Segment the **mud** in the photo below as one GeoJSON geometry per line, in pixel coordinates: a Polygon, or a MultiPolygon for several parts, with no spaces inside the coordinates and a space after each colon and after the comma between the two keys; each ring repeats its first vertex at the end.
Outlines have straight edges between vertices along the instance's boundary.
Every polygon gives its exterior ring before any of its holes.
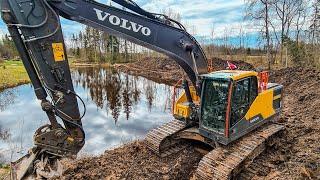
{"type": "MultiPolygon", "coordinates": [[[[283,112],[278,122],[286,126],[286,130],[277,138],[278,142],[273,146],[269,148],[239,175],[239,179],[320,179],[320,91],[320,72],[312,69],[296,68],[289,68],[271,72],[271,81],[285,85],[283,108],[283,112]]],[[[71,162],[67,162],[67,168],[65,172],[65,179],[172,179],[192,179],[193,175],[198,163],[201,159],[201,155],[191,147],[179,154],[164,159],[160,159],[147,149],[143,141],[137,141],[114,150],[106,151],[102,156],[84,158],[71,162]]],[[[173,64],[166,60],[164,60],[155,67],[146,63],[140,66],[148,67],[153,71],[158,68],[165,73],[170,74],[167,80],[169,82],[175,82],[179,77],[180,70],[173,64]],[[172,70],[176,72],[167,72],[172,70]]],[[[130,71],[128,67],[132,66],[138,69],[138,64],[130,65],[126,64],[119,68],[130,71]]],[[[135,74],[145,71],[145,69],[131,71],[135,74]]],[[[222,61],[219,68],[225,65],[222,61]]],[[[143,76],[148,75],[145,72],[143,76]]]]}
{"type": "Polygon", "coordinates": [[[65,175],[65,179],[188,179],[193,174],[196,167],[202,156],[190,146],[178,155],[173,155],[166,158],[161,158],[155,155],[148,149],[143,141],[136,141],[113,150],[107,151],[102,155],[98,157],[84,158],[70,163],[66,163],[68,168],[64,173],[65,175]]]}

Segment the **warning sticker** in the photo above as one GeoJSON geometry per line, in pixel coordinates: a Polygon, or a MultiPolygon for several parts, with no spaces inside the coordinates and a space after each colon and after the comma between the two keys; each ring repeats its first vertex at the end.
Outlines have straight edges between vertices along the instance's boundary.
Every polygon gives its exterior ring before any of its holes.
{"type": "Polygon", "coordinates": [[[56,62],[64,61],[65,60],[65,56],[64,51],[63,43],[53,43],[52,46],[53,50],[54,58],[56,62]]]}

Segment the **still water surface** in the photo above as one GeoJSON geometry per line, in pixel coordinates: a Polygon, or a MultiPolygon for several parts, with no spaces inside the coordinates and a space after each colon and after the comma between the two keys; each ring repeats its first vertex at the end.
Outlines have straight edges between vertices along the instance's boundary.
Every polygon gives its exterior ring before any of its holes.
{"type": "MultiPolygon", "coordinates": [[[[171,120],[170,106],[171,88],[163,84],[159,84],[141,77],[132,76],[111,69],[97,68],[79,68],[72,70],[72,77],[74,82],[75,90],[83,99],[87,106],[87,114],[83,120],[83,124],[86,135],[86,143],[80,154],[95,155],[102,153],[107,149],[113,148],[131,140],[143,138],[149,130],[171,120]]],[[[0,147],[1,161],[8,161],[15,160],[23,155],[27,150],[33,146],[32,136],[36,129],[42,125],[47,123],[47,119],[45,114],[41,109],[39,101],[36,98],[31,85],[23,85],[15,88],[6,90],[0,93],[0,147]]]]}

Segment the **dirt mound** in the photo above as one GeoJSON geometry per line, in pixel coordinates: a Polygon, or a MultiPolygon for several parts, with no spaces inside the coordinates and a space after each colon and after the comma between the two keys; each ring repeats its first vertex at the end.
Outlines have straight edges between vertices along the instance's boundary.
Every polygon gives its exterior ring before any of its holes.
{"type": "Polygon", "coordinates": [[[67,168],[65,172],[65,179],[187,179],[191,176],[202,156],[191,147],[185,150],[178,155],[171,156],[166,158],[161,158],[154,155],[151,151],[147,149],[145,143],[142,141],[137,141],[116,149],[114,150],[106,151],[102,156],[91,158],[84,158],[71,163],[67,163],[67,168]]]}
{"type": "Polygon", "coordinates": [[[223,70],[227,68],[228,66],[227,61],[228,61],[233,64],[235,64],[238,68],[240,70],[253,70],[255,69],[254,66],[246,62],[239,60],[235,61],[229,60],[225,60],[218,58],[211,58],[213,59],[209,59],[209,65],[211,61],[212,63],[213,71],[223,70]]]}
{"type": "MultiPolygon", "coordinates": [[[[144,58],[133,63],[123,64],[119,64],[115,65],[116,68],[122,71],[128,72],[129,74],[141,76],[145,77],[159,83],[164,83],[168,84],[173,85],[181,78],[186,76],[183,70],[174,60],[162,57],[156,58],[144,58]]],[[[212,62],[212,66],[214,71],[227,69],[225,68],[228,67],[227,61],[217,58],[208,61],[212,62]]],[[[234,64],[241,70],[253,70],[254,68],[252,65],[243,61],[229,61],[234,64]]]]}
{"type": "Polygon", "coordinates": [[[183,71],[178,64],[174,61],[170,59],[161,57],[157,57],[159,58],[144,58],[133,63],[122,64],[118,64],[114,66],[121,71],[124,71],[132,75],[142,76],[159,83],[163,83],[173,85],[180,79],[184,76],[184,72],[183,71]]]}

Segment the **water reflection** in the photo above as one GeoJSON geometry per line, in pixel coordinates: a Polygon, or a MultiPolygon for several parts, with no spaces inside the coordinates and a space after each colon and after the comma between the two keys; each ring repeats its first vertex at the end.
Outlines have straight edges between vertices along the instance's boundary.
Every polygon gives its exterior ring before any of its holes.
{"type": "Polygon", "coordinates": [[[16,97],[17,91],[14,89],[7,89],[9,90],[5,90],[1,92],[0,93],[0,112],[3,111],[9,106],[15,103],[16,99],[17,95],[16,97]]]}
{"type": "MultiPolygon", "coordinates": [[[[81,86],[89,91],[90,95],[92,101],[95,102],[98,108],[103,109],[110,111],[116,123],[117,122],[120,114],[121,109],[123,109],[127,120],[130,118],[130,114],[132,110],[132,106],[137,104],[140,99],[141,91],[137,86],[137,82],[140,81],[139,77],[134,76],[130,76],[126,74],[121,73],[113,69],[107,69],[101,68],[91,67],[89,68],[79,68],[73,71],[74,83],[77,86],[81,86]]],[[[148,108],[150,112],[151,110],[156,91],[156,83],[150,81],[146,81],[143,85],[143,89],[145,92],[148,102],[148,108]]],[[[171,92],[167,89],[169,94],[171,92]]]]}
{"type": "MultiPolygon", "coordinates": [[[[4,111],[6,109],[11,105],[15,103],[16,99],[16,97],[17,91],[13,89],[7,89],[9,90],[5,90],[1,92],[0,93],[0,112],[4,111]]],[[[0,125],[0,139],[3,140],[8,140],[10,137],[10,133],[8,129],[3,128],[1,124],[0,125]]]]}
{"type": "MultiPolygon", "coordinates": [[[[98,154],[102,152],[106,149],[114,147],[131,140],[144,137],[149,130],[172,119],[169,107],[170,107],[171,87],[153,82],[144,78],[132,76],[111,69],[97,68],[81,68],[72,70],[72,77],[74,81],[75,90],[83,99],[87,106],[87,114],[83,120],[83,125],[86,132],[86,144],[81,152],[87,154],[98,154]]],[[[7,155],[7,160],[12,154],[13,160],[21,156],[19,153],[24,153],[33,145],[32,138],[34,131],[41,125],[47,123],[47,119],[34,95],[33,89],[28,85],[23,85],[13,89],[8,95],[0,92],[0,97],[7,97],[7,102],[0,111],[0,123],[4,130],[8,129],[11,135],[6,141],[0,140],[0,153],[5,151],[7,155]]]]}
{"type": "Polygon", "coordinates": [[[4,129],[1,125],[0,128],[0,139],[3,140],[8,140],[9,139],[11,135],[8,129],[4,129]]]}

